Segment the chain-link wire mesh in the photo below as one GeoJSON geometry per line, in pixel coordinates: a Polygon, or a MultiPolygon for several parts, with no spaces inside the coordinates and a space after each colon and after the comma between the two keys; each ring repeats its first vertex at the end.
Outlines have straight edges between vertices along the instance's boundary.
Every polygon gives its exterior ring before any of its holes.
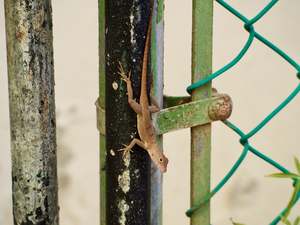
{"type": "MultiPolygon", "coordinates": [[[[185,215],[189,216],[196,210],[202,206],[213,196],[218,192],[229,179],[233,174],[242,162],[246,156],[249,151],[275,167],[285,173],[290,173],[289,171],[279,164],[263,154],[250,145],[249,139],[259,131],[280,111],[299,93],[300,89],[300,85],[299,83],[295,90],[275,109],[262,121],[251,131],[247,134],[243,133],[240,129],[233,124],[227,120],[222,122],[234,131],[241,137],[240,142],[244,147],[243,152],[228,173],[218,185],[206,196],[198,203],[187,211],[185,215]]],[[[253,24],[263,17],[279,0],[273,0],[251,20],[249,20],[244,16],[224,1],[220,0],[215,0],[230,12],[245,23],[244,26],[245,30],[249,32],[249,37],[245,45],[238,55],[228,64],[208,77],[192,85],[187,88],[188,93],[191,93],[192,90],[205,84],[209,82],[229,69],[235,65],[245,54],[251,45],[254,38],[260,41],[271,49],[278,54],[297,70],[296,78],[300,79],[300,66],[292,59],[286,54],[273,44],[256,32],[255,31],[253,24]]],[[[284,209],[283,212],[270,223],[272,225],[277,224],[281,219],[280,215],[284,215],[286,209],[284,209]]],[[[294,203],[296,203],[300,196],[300,193],[298,192],[296,199],[294,203]]],[[[294,178],[293,186],[298,179],[294,178]]]]}

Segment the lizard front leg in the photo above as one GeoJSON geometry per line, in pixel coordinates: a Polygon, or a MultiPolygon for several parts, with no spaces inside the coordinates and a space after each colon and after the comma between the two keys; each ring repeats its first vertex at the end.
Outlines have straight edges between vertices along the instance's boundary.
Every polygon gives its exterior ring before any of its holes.
{"type": "Polygon", "coordinates": [[[146,147],[144,143],[140,140],[135,138],[136,139],[133,139],[129,146],[128,146],[124,144],[121,144],[125,146],[126,147],[118,150],[119,151],[124,151],[123,156],[123,158],[126,154],[128,152],[132,151],[132,147],[133,148],[135,144],[137,144],[141,147],[145,149],[146,147]]]}
{"type": "Polygon", "coordinates": [[[133,100],[133,92],[130,79],[131,75],[131,70],[129,73],[128,78],[125,74],[124,70],[120,61],[118,59],[119,67],[120,72],[118,72],[123,78],[124,80],[127,84],[128,100],[128,102],[133,110],[138,114],[142,113],[141,112],[141,107],[137,102],[133,100]]]}

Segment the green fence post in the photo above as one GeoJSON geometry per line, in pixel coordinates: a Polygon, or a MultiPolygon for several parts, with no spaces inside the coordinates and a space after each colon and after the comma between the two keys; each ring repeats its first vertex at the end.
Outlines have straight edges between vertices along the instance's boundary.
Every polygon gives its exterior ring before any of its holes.
{"type": "Polygon", "coordinates": [[[14,224],[32,224],[59,225],[59,220],[57,166],[56,137],[56,125],[54,91],[53,37],[52,30],[52,9],[50,0],[38,1],[25,1],[5,0],[5,13],[7,52],[8,73],[11,141],[13,210],[14,224]]]}
{"type": "Polygon", "coordinates": [[[106,158],[106,148],[105,125],[105,0],[98,0],[98,7],[99,41],[99,97],[96,103],[97,109],[97,127],[99,131],[100,139],[100,225],[106,225],[106,174],[105,170],[106,158]]]}
{"type": "MultiPolygon", "coordinates": [[[[212,71],[212,27],[213,5],[212,0],[193,0],[192,35],[192,83],[195,83],[210,75],[212,71]]],[[[211,124],[207,124],[191,128],[191,206],[197,203],[205,197],[205,195],[209,193],[210,189],[210,160],[211,138],[211,124]]],[[[202,208],[191,215],[191,220],[190,224],[210,225],[210,204],[208,201],[202,208]]],[[[211,97],[211,81],[209,83],[192,91],[192,101],[211,97]]]]}

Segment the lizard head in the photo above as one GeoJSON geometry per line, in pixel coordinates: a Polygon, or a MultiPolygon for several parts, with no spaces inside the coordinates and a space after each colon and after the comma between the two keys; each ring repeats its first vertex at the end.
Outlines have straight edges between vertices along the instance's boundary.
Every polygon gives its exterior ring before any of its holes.
{"type": "Polygon", "coordinates": [[[152,145],[150,149],[148,150],[149,152],[149,154],[153,162],[157,165],[160,170],[164,173],[167,171],[167,165],[169,160],[168,159],[163,153],[159,147],[158,145],[152,145]]]}

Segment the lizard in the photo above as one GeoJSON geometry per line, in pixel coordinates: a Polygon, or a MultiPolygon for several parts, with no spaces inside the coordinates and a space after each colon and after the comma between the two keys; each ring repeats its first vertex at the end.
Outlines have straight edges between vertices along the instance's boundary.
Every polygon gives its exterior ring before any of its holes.
{"type": "Polygon", "coordinates": [[[153,89],[153,81],[150,90],[149,98],[153,105],[154,106],[149,106],[149,102],[147,92],[147,65],[149,45],[149,41],[151,30],[154,0],[153,0],[150,15],[146,37],[145,46],[143,56],[142,66],[141,89],[139,103],[133,100],[133,92],[130,79],[131,75],[131,71],[130,70],[127,77],[125,73],[122,64],[118,59],[119,67],[119,73],[127,84],[128,102],[133,110],[137,113],[137,126],[139,135],[141,140],[134,138],[129,145],[121,144],[126,147],[118,150],[119,151],[124,151],[123,156],[131,151],[132,147],[136,144],[148,151],[150,157],[160,170],[164,173],[167,171],[168,158],[164,155],[162,151],[158,145],[156,139],[156,133],[155,129],[152,124],[150,116],[152,112],[153,113],[160,111],[160,107],[152,95],[153,89]]]}

